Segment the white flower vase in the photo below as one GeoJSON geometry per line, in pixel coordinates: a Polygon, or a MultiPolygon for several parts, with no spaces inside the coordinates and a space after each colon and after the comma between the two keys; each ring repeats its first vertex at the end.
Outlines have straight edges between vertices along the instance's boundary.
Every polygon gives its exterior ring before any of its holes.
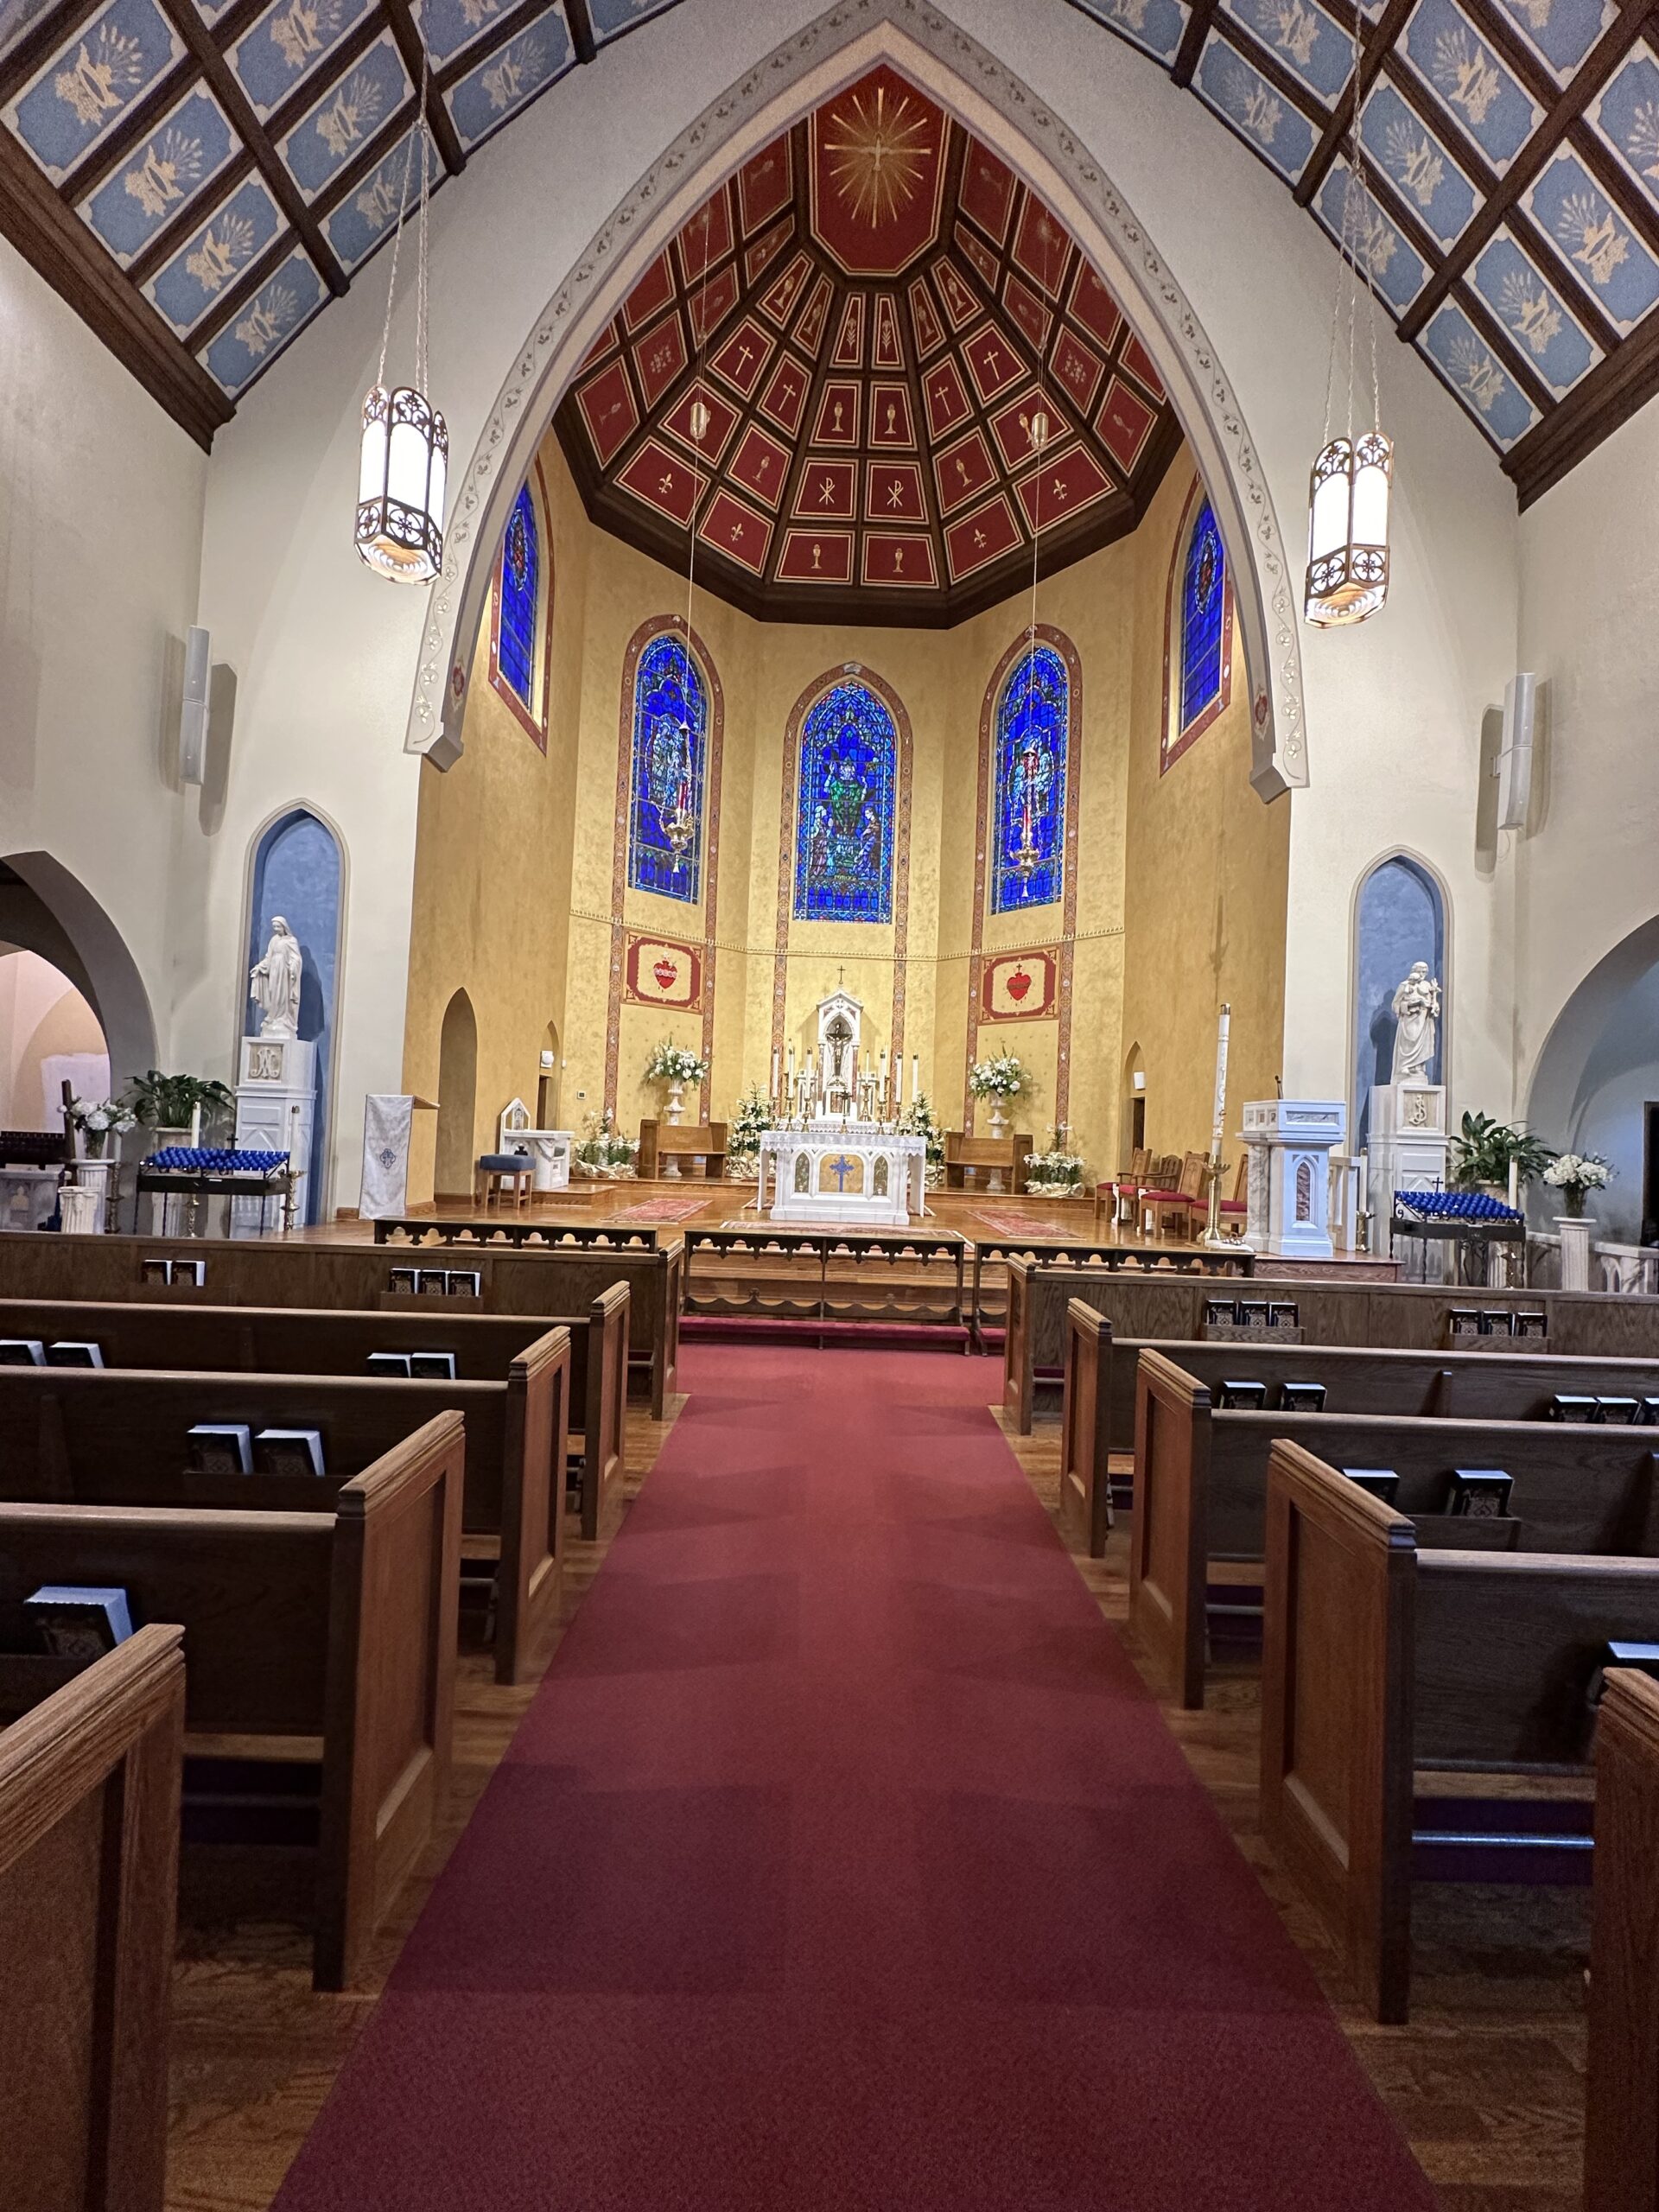
{"type": "Polygon", "coordinates": [[[1008,1118],[1004,1110],[1004,1102],[1001,1096],[994,1096],[991,1101],[990,1122],[989,1125],[991,1136],[999,1139],[1005,1135],[1009,1127],[1008,1118]]]}
{"type": "MultiPolygon", "coordinates": [[[[668,1085],[668,1101],[665,1119],[670,1127],[679,1127],[683,1122],[684,1085],[683,1080],[671,1080],[668,1085]]],[[[678,1158],[671,1154],[660,1163],[659,1173],[664,1179],[680,1179],[682,1173],[678,1158]]]]}

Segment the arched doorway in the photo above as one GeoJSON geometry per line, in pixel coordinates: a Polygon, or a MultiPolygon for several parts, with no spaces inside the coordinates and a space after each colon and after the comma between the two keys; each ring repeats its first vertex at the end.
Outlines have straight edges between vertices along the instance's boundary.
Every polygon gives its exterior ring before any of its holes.
{"type": "Polygon", "coordinates": [[[1142,1051],[1137,1041],[1130,1049],[1125,1062],[1125,1084],[1120,1148],[1122,1164],[1127,1166],[1135,1153],[1147,1147],[1147,1084],[1142,1051]]]}
{"type": "Polygon", "coordinates": [[[0,944],[37,955],[64,976],[92,1009],[107,1044],[110,1089],[118,1091],[158,1063],[156,1032],[148,995],[137,964],[111,917],[74,875],[53,856],[41,850],[10,854],[0,864],[0,944]]]}
{"type": "Polygon", "coordinates": [[[0,948],[0,1128],[22,1131],[55,1129],[62,1125],[62,1086],[67,1082],[73,1096],[96,1103],[110,1096],[112,1087],[108,1045],[97,1012],[69,975],[31,950],[0,948]]]}
{"type": "MultiPolygon", "coordinates": [[[[299,941],[302,963],[298,1037],[315,1046],[316,1090],[312,1142],[304,1192],[307,1222],[327,1219],[333,1069],[335,1054],[337,987],[344,918],[343,856],[337,834],[308,807],[289,808],[265,826],[255,841],[250,880],[245,964],[248,972],[264,954],[276,915],[283,916],[299,941]]],[[[257,1028],[257,1009],[250,1000],[241,1010],[244,1032],[257,1028]]]]}
{"type": "Polygon", "coordinates": [[[1659,915],[1640,925],[1599,961],[1570,995],[1548,1035],[1535,1069],[1528,1102],[1528,1126],[1554,1148],[1599,1154],[1614,1168],[1614,1179],[1592,1204],[1602,1234],[1613,1242],[1636,1242],[1659,1225],[1659,915]]]}
{"type": "Polygon", "coordinates": [[[441,1029],[435,1191],[440,1202],[447,1198],[470,1198],[475,1158],[474,1140],[478,1038],[476,1019],[471,1000],[465,989],[455,992],[446,1007],[441,1029]]]}

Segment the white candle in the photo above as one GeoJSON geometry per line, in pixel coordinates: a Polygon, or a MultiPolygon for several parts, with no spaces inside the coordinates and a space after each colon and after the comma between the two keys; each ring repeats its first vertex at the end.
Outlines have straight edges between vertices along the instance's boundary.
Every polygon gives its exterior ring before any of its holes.
{"type": "Polygon", "coordinates": [[[787,1049],[787,1066],[789,1079],[792,1084],[795,1076],[795,1047],[791,1042],[787,1049]]]}
{"type": "Polygon", "coordinates": [[[779,1095],[780,1056],[779,1050],[774,1047],[772,1057],[771,1095],[775,1097],[779,1095]]]}
{"type": "Polygon", "coordinates": [[[1230,1005],[1224,1003],[1220,1010],[1218,1024],[1213,1126],[1213,1157],[1219,1160],[1224,1135],[1230,1031],[1230,1005]]]}
{"type": "Polygon", "coordinates": [[[893,1057],[893,1106],[895,1115],[902,1104],[903,1092],[903,1060],[901,1052],[896,1052],[893,1057]]]}
{"type": "Polygon", "coordinates": [[[1509,1164],[1508,1192],[1508,1204],[1512,1210],[1518,1210],[1519,1201],[1519,1179],[1518,1160],[1512,1156],[1509,1164]]]}

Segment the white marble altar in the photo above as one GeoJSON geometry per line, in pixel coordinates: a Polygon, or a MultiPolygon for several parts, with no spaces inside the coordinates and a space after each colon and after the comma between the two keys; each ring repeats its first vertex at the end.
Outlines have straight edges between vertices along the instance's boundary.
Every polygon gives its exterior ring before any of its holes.
{"type": "Polygon", "coordinates": [[[567,1189],[569,1184],[575,1133],[568,1130],[531,1128],[529,1110],[521,1099],[515,1097],[503,1110],[498,1123],[497,1154],[505,1155],[522,1148],[528,1151],[533,1162],[532,1192],[537,1193],[567,1189]]]}
{"type": "Polygon", "coordinates": [[[926,1147],[924,1136],[877,1122],[823,1116],[786,1123],[761,1134],[757,1209],[775,1223],[800,1226],[875,1226],[903,1229],[925,1211],[926,1147]]]}
{"type": "Polygon", "coordinates": [[[1247,1239],[1257,1252],[1274,1257],[1330,1260],[1335,1255],[1329,1230],[1330,1158],[1344,1142],[1347,1109],[1342,1102],[1277,1099],[1246,1103],[1241,1135],[1249,1150],[1247,1239]]]}
{"type": "Polygon", "coordinates": [[[1370,1251],[1382,1256],[1389,1256],[1395,1192],[1406,1189],[1435,1189],[1446,1185],[1448,1154],[1446,1089],[1415,1076],[1376,1087],[1371,1094],[1368,1165],[1370,1251]]]}

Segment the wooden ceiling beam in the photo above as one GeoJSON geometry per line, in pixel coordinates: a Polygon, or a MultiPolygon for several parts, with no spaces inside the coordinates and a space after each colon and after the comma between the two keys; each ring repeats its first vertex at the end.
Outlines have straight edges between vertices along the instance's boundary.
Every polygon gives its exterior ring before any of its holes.
{"type": "Polygon", "coordinates": [[[445,103],[419,31],[414,21],[409,0],[382,0],[404,67],[415,88],[417,103],[422,99],[423,86],[425,118],[431,139],[449,175],[459,175],[466,167],[467,157],[445,103]]]}
{"type": "Polygon", "coordinates": [[[195,57],[204,79],[217,96],[234,130],[251,150],[277,205],[305,246],[327,289],[338,298],[349,289],[346,276],[328,245],[315,214],[277,155],[270,136],[258,119],[228,61],[193,0],[158,0],[158,4],[195,57]]]}
{"type": "Polygon", "coordinates": [[[1367,28],[1356,67],[1292,195],[1299,206],[1310,207],[1354,125],[1357,105],[1361,111],[1389,56],[1400,38],[1418,0],[1389,0],[1376,25],[1367,28]]]}
{"type": "Polygon", "coordinates": [[[111,282],[112,265],[103,247],[64,203],[12,134],[0,130],[0,231],[175,421],[207,451],[216,429],[232,418],[232,404],[149,304],[124,281],[111,282]]]}
{"type": "Polygon", "coordinates": [[[1592,370],[1503,456],[1502,467],[1516,484],[1519,505],[1523,512],[1573,470],[1589,454],[1659,392],[1659,318],[1651,317],[1592,370]]]}
{"type": "Polygon", "coordinates": [[[1173,82],[1182,88],[1189,86],[1198,67],[1209,31],[1217,12],[1217,0],[1194,0],[1171,71],[1173,82]]]}
{"type": "Polygon", "coordinates": [[[590,64],[597,58],[598,48],[593,29],[588,0],[565,0],[566,18],[578,60],[584,64],[590,64]]]}

